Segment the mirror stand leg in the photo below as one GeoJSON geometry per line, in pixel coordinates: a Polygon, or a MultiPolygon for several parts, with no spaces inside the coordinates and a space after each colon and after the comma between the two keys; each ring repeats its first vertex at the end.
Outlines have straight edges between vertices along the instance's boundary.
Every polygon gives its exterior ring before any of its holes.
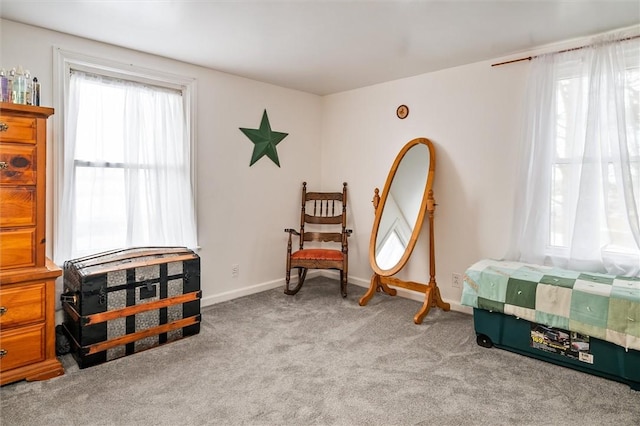
{"type": "Polygon", "coordinates": [[[392,288],[387,285],[389,283],[385,282],[385,278],[390,280],[390,277],[380,277],[380,282],[376,290],[376,291],[380,292],[381,291],[391,296],[396,296],[397,294],[397,290],[392,288]]]}
{"type": "Polygon", "coordinates": [[[438,287],[434,283],[433,288],[433,297],[432,306],[436,306],[440,308],[445,311],[449,311],[450,309],[450,304],[443,301],[438,287]]]}
{"type": "Polygon", "coordinates": [[[450,311],[450,304],[443,301],[441,297],[439,289],[434,281],[429,283],[425,292],[425,297],[424,302],[422,308],[418,311],[414,317],[414,324],[421,324],[424,318],[428,313],[431,307],[438,307],[445,311],[450,311]]]}
{"type": "Polygon", "coordinates": [[[373,296],[375,293],[379,285],[379,275],[378,275],[374,273],[372,276],[370,286],[368,290],[365,294],[359,301],[359,305],[361,306],[365,306],[373,296]]]}
{"type": "Polygon", "coordinates": [[[368,303],[375,293],[381,291],[391,296],[395,296],[398,292],[396,290],[389,287],[386,282],[384,282],[385,277],[382,277],[375,273],[372,276],[370,286],[368,290],[365,294],[359,301],[359,306],[364,306],[368,303]]]}
{"type": "Polygon", "coordinates": [[[433,301],[433,297],[432,293],[431,288],[428,288],[425,293],[425,298],[423,304],[421,308],[414,317],[414,324],[422,324],[424,318],[428,313],[432,305],[433,301]]]}

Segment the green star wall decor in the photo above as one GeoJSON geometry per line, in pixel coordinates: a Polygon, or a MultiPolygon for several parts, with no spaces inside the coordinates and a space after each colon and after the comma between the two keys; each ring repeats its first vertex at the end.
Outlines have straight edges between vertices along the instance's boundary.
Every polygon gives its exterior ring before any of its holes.
{"type": "Polygon", "coordinates": [[[250,165],[251,166],[258,160],[265,155],[269,158],[279,167],[280,167],[276,146],[279,142],[281,142],[289,133],[276,132],[271,130],[266,109],[264,111],[259,129],[255,129],[239,128],[254,144],[254,147],[250,165]]]}

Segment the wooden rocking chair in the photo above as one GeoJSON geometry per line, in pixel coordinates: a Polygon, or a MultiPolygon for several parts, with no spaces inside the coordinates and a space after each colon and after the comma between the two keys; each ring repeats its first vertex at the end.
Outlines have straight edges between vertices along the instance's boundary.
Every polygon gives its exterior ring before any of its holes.
{"type": "Polygon", "coordinates": [[[341,293],[344,298],[347,294],[348,254],[348,248],[347,239],[353,231],[346,228],[347,183],[343,183],[343,192],[307,192],[306,182],[303,182],[300,227],[300,231],[293,229],[285,229],[289,234],[287,250],[285,295],[295,295],[303,285],[308,269],[334,269],[340,271],[340,281],[341,293]],[[290,277],[292,269],[298,269],[298,282],[294,288],[290,290],[290,277]],[[292,252],[292,235],[299,236],[299,250],[292,252]],[[305,242],[316,242],[324,245],[311,248],[304,248],[305,242]],[[325,248],[324,243],[338,243],[341,248],[325,248]],[[309,230],[305,230],[306,223],[310,225],[309,230]]]}

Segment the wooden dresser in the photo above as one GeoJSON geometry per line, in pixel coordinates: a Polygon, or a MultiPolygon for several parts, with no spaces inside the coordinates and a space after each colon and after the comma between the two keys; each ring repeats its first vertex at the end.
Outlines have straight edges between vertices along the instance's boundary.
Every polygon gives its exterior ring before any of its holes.
{"type": "Polygon", "coordinates": [[[43,380],[63,374],[64,370],[55,354],[55,280],[62,274],[62,270],[45,257],[46,155],[46,134],[47,118],[55,112],[51,108],[5,103],[0,103],[0,385],[20,380],[43,380]]]}

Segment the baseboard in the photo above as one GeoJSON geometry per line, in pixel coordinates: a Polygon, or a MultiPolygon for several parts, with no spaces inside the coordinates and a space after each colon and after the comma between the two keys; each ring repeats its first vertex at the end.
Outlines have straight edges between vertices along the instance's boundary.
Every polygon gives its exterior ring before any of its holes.
{"type": "MultiPolygon", "coordinates": [[[[391,286],[397,290],[397,296],[417,301],[423,304],[424,300],[424,293],[417,292],[401,288],[391,286]]],[[[452,311],[473,315],[473,309],[470,307],[461,305],[459,301],[455,301],[443,299],[444,302],[449,303],[452,311]]],[[[349,284],[353,284],[360,287],[369,288],[370,286],[370,279],[365,279],[349,276],[349,284]]],[[[339,280],[339,273],[334,271],[326,270],[319,271],[321,276],[339,280]]]]}
{"type": "MultiPolygon", "coordinates": [[[[282,287],[284,290],[285,278],[275,280],[266,282],[243,288],[201,298],[201,306],[204,307],[231,300],[249,295],[266,291],[276,288],[282,287]]],[[[307,279],[309,279],[320,275],[321,270],[315,270],[307,272],[307,279]]],[[[292,277],[291,284],[296,284],[297,280],[292,277]]]]}
{"type": "MultiPolygon", "coordinates": [[[[275,280],[266,282],[243,288],[201,298],[201,306],[204,307],[265,291],[280,287],[284,288],[285,282],[285,278],[275,280]]],[[[398,296],[420,302],[424,302],[424,294],[400,288],[396,288],[398,296]]],[[[321,276],[339,280],[339,273],[328,270],[314,270],[308,272],[307,278],[311,278],[321,276]]],[[[473,314],[472,308],[461,305],[458,301],[443,300],[451,305],[451,310],[471,315],[473,314]]],[[[365,288],[369,288],[370,284],[370,280],[352,276],[349,276],[349,284],[355,285],[365,288]]],[[[61,309],[56,311],[56,324],[62,323],[63,319],[63,312],[61,309]]],[[[292,279],[294,285],[297,281],[292,279]]]]}

